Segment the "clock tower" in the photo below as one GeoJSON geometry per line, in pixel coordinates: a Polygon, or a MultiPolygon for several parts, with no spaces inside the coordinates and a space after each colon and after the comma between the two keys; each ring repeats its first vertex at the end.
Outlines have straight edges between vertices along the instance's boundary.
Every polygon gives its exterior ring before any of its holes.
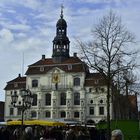
{"type": "Polygon", "coordinates": [[[60,63],[67,59],[68,57],[69,59],[69,46],[70,42],[68,37],[67,36],[67,24],[65,20],[63,18],[63,7],[62,5],[61,10],[60,18],[57,22],[56,27],[56,35],[53,41],[53,52],[52,57],[54,62],[59,63],[60,63]]]}

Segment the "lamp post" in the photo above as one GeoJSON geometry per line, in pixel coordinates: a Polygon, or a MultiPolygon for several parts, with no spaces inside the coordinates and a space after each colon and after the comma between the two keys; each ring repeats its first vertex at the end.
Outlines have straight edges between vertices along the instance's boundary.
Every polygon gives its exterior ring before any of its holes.
{"type": "Polygon", "coordinates": [[[22,117],[21,121],[22,121],[21,127],[23,128],[23,126],[24,114],[25,110],[29,109],[31,106],[33,101],[33,97],[31,92],[28,88],[27,90],[25,89],[21,89],[20,91],[20,95],[22,99],[22,101],[23,102],[18,102],[18,98],[19,97],[16,92],[12,93],[11,98],[12,102],[10,103],[14,106],[13,107],[20,109],[21,109],[21,113],[22,117]],[[18,103],[17,105],[17,101],[18,103]]]}

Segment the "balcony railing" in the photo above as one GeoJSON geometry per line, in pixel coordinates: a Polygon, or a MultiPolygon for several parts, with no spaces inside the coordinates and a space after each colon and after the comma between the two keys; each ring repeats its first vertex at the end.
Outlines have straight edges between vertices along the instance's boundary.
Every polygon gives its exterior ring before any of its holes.
{"type": "Polygon", "coordinates": [[[43,92],[44,89],[45,91],[50,90],[62,90],[72,88],[72,86],[68,85],[59,85],[58,83],[57,87],[54,85],[47,86],[41,85],[40,88],[43,92]]]}

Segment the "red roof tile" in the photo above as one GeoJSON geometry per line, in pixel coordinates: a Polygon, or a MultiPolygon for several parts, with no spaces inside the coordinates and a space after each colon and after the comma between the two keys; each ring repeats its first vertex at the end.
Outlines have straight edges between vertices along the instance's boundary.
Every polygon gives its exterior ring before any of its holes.
{"type": "Polygon", "coordinates": [[[55,67],[56,67],[66,72],[84,72],[88,71],[88,69],[87,65],[78,58],[77,57],[75,58],[76,57],[72,57],[68,58],[68,59],[61,63],[53,63],[52,59],[39,60],[39,61],[29,66],[28,70],[26,71],[26,75],[39,74],[43,74],[47,73],[47,72],[55,67]],[[44,67],[44,70],[42,71],[39,70],[41,69],[39,68],[44,67]],[[69,67],[71,64],[71,70],[69,67]]]}
{"type": "Polygon", "coordinates": [[[18,77],[8,82],[8,83],[12,83],[15,82],[13,83],[18,82],[25,82],[26,81],[26,77],[18,77]]]}
{"type": "Polygon", "coordinates": [[[67,59],[61,63],[57,63],[53,62],[53,59],[52,58],[42,59],[28,66],[32,66],[45,65],[54,65],[59,64],[57,65],[68,64],[72,64],[77,63],[81,62],[79,63],[83,62],[77,57],[71,57],[67,59]]]}
{"type": "Polygon", "coordinates": [[[98,73],[88,73],[86,77],[86,79],[104,79],[102,75],[103,74],[101,74],[97,72],[98,73]]]}
{"type": "Polygon", "coordinates": [[[106,83],[104,77],[99,73],[88,73],[85,80],[85,86],[102,86],[106,85],[106,83]]]}
{"type": "Polygon", "coordinates": [[[18,77],[8,82],[7,83],[6,88],[5,86],[4,90],[12,90],[17,89],[26,88],[26,77],[22,77],[19,75],[18,77]]]}

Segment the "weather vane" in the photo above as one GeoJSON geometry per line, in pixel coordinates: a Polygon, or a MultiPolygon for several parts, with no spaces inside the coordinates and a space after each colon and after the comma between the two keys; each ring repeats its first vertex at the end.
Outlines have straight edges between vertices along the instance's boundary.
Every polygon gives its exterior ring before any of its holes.
{"type": "Polygon", "coordinates": [[[63,18],[63,11],[64,7],[62,3],[61,6],[61,16],[60,14],[61,18],[63,18]]]}

